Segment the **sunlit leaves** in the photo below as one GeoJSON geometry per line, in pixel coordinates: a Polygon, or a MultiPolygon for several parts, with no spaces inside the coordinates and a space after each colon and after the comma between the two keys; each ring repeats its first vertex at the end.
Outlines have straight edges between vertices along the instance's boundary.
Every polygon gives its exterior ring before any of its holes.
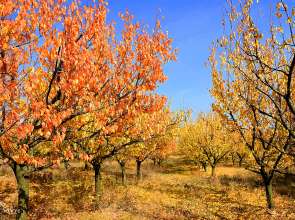
{"type": "Polygon", "coordinates": [[[181,133],[180,138],[180,148],[181,152],[189,158],[197,163],[205,162],[214,167],[219,163],[225,158],[232,148],[232,143],[231,139],[233,136],[231,132],[227,130],[223,123],[221,118],[217,114],[213,113],[206,114],[200,114],[195,122],[189,123],[184,127],[181,133]]]}
{"type": "MultiPolygon", "coordinates": [[[[163,71],[163,64],[175,59],[175,51],[171,45],[172,41],[161,29],[159,21],[153,30],[149,30],[133,20],[133,16],[126,12],[120,16],[124,27],[121,32],[116,31],[114,22],[107,22],[107,2],[100,1],[90,6],[83,6],[74,1],[69,5],[64,1],[32,1],[6,1],[0,5],[0,10],[2,18],[0,34],[1,38],[0,43],[1,47],[0,68],[3,76],[0,82],[1,129],[0,143],[6,157],[19,163],[36,165],[35,160],[50,163],[60,161],[60,156],[70,160],[75,156],[74,152],[88,141],[90,152],[106,144],[106,137],[115,135],[122,137],[135,120],[139,115],[152,113],[161,110],[167,99],[153,92],[159,84],[164,82],[167,78],[163,71]],[[29,147],[19,149],[24,144],[29,147]]],[[[80,159],[89,159],[88,151],[80,154],[80,159]]]]}
{"type": "MultiPolygon", "coordinates": [[[[239,133],[241,138],[252,158],[252,163],[248,164],[248,168],[262,176],[265,184],[270,184],[275,172],[290,165],[287,153],[291,150],[294,139],[294,120],[295,116],[294,105],[295,98],[294,93],[294,67],[295,63],[294,48],[294,17],[284,1],[279,1],[271,15],[273,21],[267,26],[261,27],[250,11],[256,6],[249,0],[240,5],[239,13],[231,4],[229,16],[227,20],[229,24],[225,29],[225,35],[220,39],[227,39],[228,43],[224,45],[215,44],[211,51],[210,61],[213,87],[211,91],[214,101],[213,109],[220,114],[226,125],[230,126],[232,130],[239,133]],[[238,19],[232,20],[230,14],[235,13],[238,19]]],[[[273,206],[269,203],[269,207],[273,206]]]]}

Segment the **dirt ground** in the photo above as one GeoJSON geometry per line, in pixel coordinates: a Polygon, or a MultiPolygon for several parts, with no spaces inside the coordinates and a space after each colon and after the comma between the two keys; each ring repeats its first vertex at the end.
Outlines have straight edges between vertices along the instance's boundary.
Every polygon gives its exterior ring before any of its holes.
{"type": "MultiPolygon", "coordinates": [[[[135,164],[131,162],[128,164],[127,175],[128,184],[124,187],[120,182],[119,166],[114,162],[105,162],[103,169],[103,192],[99,204],[94,199],[94,175],[92,171],[84,171],[82,163],[75,163],[68,169],[63,168],[46,170],[34,175],[30,184],[30,219],[78,219],[82,220],[113,219],[136,219],[140,220],[149,219],[246,219],[295,219],[295,183],[287,183],[283,180],[277,179],[274,186],[274,198],[276,209],[272,212],[265,209],[266,203],[263,188],[258,177],[242,168],[230,167],[217,167],[217,178],[213,180],[210,177],[210,172],[201,171],[180,158],[171,156],[161,167],[154,166],[151,162],[144,162],[143,167],[143,180],[137,184],[135,178],[135,164]]],[[[10,169],[2,167],[0,171],[0,202],[11,208],[16,207],[17,199],[15,180],[10,169]]],[[[13,215],[4,214],[0,209],[0,219],[14,219],[13,215]]]]}

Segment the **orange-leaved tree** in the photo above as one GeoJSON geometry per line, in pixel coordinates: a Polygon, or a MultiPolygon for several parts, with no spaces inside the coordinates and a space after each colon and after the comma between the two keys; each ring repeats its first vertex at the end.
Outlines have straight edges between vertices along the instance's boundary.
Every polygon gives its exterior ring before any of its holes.
{"type": "Polygon", "coordinates": [[[108,158],[112,157],[124,148],[141,140],[138,136],[142,131],[137,125],[137,118],[144,114],[150,117],[153,113],[161,110],[166,102],[166,97],[157,94],[155,91],[159,84],[164,82],[167,78],[163,70],[163,65],[170,61],[175,59],[175,50],[171,47],[172,40],[161,29],[160,22],[157,21],[154,29],[150,31],[143,27],[137,22],[133,22],[133,16],[127,12],[120,15],[124,25],[119,38],[112,42],[110,51],[112,59],[108,60],[109,68],[108,73],[105,77],[106,98],[100,100],[91,113],[78,117],[69,125],[70,129],[64,142],[64,146],[72,146],[80,153],[81,157],[90,161],[95,172],[96,197],[99,198],[100,192],[101,176],[100,172],[103,161],[108,158]],[[120,143],[114,143],[116,139],[120,143]],[[124,141],[121,144],[122,137],[124,141]]]}
{"type": "MultiPolygon", "coordinates": [[[[164,106],[164,108],[157,112],[150,114],[141,115],[135,120],[135,124],[134,128],[136,129],[137,136],[135,137],[133,132],[131,131],[125,133],[124,137],[120,138],[123,142],[127,140],[133,139],[135,141],[130,145],[123,149],[115,156],[119,164],[121,169],[122,179],[122,183],[125,184],[126,178],[125,166],[127,162],[140,154],[142,155],[144,149],[146,150],[147,156],[158,161],[161,161],[166,158],[169,154],[173,152],[175,148],[176,136],[176,131],[178,123],[175,120],[172,126],[172,114],[168,108],[164,106]],[[147,148],[146,143],[151,142],[155,143],[152,148],[150,144],[147,148]],[[171,126],[169,129],[167,127],[171,126]],[[174,126],[174,129],[171,128],[174,126]]],[[[141,177],[141,162],[137,162],[137,178],[141,177]]]]}
{"type": "Polygon", "coordinates": [[[131,154],[136,161],[136,171],[137,181],[140,181],[142,178],[142,173],[141,166],[143,162],[147,159],[155,156],[155,154],[161,155],[165,156],[175,149],[177,138],[177,131],[181,122],[182,122],[185,114],[182,112],[170,112],[170,110],[166,108],[161,111],[156,112],[152,115],[144,114],[139,119],[139,124],[141,124],[141,129],[145,137],[143,142],[137,144],[133,149],[131,154]]]}
{"type": "MultiPolygon", "coordinates": [[[[97,124],[104,128],[105,133],[114,128],[110,118],[116,121],[121,121],[114,114],[127,115],[131,117],[141,110],[145,110],[146,102],[153,103],[154,108],[164,102],[163,97],[156,103],[159,98],[145,92],[154,90],[159,82],[163,82],[166,78],[162,70],[163,63],[175,58],[174,52],[171,48],[171,40],[161,30],[158,22],[155,31],[152,36],[146,30],[139,31],[140,24],[131,24],[129,15],[122,17],[125,22],[125,28],[122,33],[122,39],[118,41],[113,23],[107,23],[107,14],[106,3],[101,1],[90,6],[82,6],[74,1],[70,4],[62,0],[37,1],[33,0],[10,0],[0,3],[1,18],[0,59],[1,78],[0,87],[1,93],[0,98],[1,112],[0,153],[2,158],[13,168],[18,186],[18,219],[27,219],[29,193],[28,176],[32,171],[57,164],[64,158],[71,159],[76,147],[68,142],[73,137],[86,125],[90,123],[88,118],[94,118],[97,124]],[[134,103],[133,107],[129,110],[130,103],[134,103]]],[[[87,154],[80,154],[81,158],[87,159],[87,154]]]]}

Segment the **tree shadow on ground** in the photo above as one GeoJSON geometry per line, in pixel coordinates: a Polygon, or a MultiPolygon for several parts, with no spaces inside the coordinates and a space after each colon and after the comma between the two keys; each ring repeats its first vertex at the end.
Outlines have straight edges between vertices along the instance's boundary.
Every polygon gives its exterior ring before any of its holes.
{"type": "MultiPolygon", "coordinates": [[[[238,176],[236,175],[232,176],[224,175],[219,177],[219,180],[222,185],[227,186],[234,184],[240,185],[251,189],[262,187],[264,186],[262,180],[257,176],[238,176]]],[[[295,178],[293,179],[288,176],[280,175],[274,177],[273,184],[273,189],[275,193],[295,199],[295,178]]]]}

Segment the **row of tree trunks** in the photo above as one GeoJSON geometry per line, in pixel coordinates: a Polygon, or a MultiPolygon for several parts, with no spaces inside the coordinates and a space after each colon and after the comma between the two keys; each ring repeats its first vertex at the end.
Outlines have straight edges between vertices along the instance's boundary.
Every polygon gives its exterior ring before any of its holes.
{"type": "MultiPolygon", "coordinates": [[[[94,161],[92,161],[93,170],[94,170],[95,193],[96,200],[99,201],[101,196],[102,190],[102,183],[101,168],[102,162],[94,161]]],[[[118,161],[121,169],[121,179],[122,185],[126,185],[127,180],[126,173],[126,162],[124,161],[118,161]]],[[[142,180],[142,174],[141,167],[142,161],[138,160],[136,160],[136,176],[137,182],[138,182],[142,180]]]]}
{"type": "MultiPolygon", "coordinates": [[[[17,214],[16,219],[23,220],[27,220],[28,218],[29,192],[29,188],[28,167],[22,165],[14,164],[12,167],[17,181],[18,193],[18,210],[17,214]]],[[[102,185],[101,178],[101,167],[102,163],[97,161],[93,161],[92,164],[94,170],[95,176],[94,174],[95,182],[95,196],[97,201],[99,201],[101,196],[102,188],[101,190],[102,185]]],[[[274,208],[273,196],[272,189],[272,179],[266,175],[262,175],[266,194],[267,206],[270,209],[274,208]]],[[[121,180],[123,185],[126,185],[126,162],[124,161],[119,163],[121,170],[121,180]]],[[[142,161],[136,159],[136,177],[138,182],[142,180],[142,174],[141,167],[142,161]]],[[[215,173],[216,167],[211,165],[211,177],[216,177],[216,171],[215,173]]]]}

